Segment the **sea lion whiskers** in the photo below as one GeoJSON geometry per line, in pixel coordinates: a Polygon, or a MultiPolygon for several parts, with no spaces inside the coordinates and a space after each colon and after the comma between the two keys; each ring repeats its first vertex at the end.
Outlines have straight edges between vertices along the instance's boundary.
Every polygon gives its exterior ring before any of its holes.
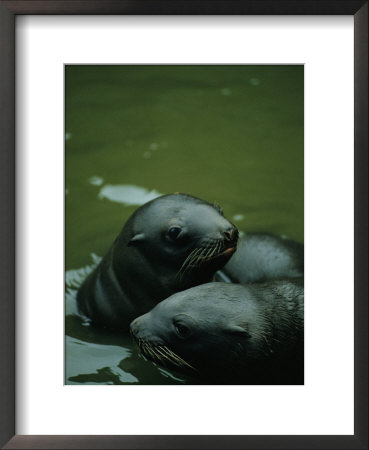
{"type": "Polygon", "coordinates": [[[173,352],[166,346],[162,345],[158,345],[152,346],[147,342],[139,338],[135,338],[136,341],[142,354],[155,362],[161,363],[165,365],[166,362],[178,367],[187,368],[197,372],[197,370],[179,356],[173,352]]]}
{"type": "Polygon", "coordinates": [[[220,250],[223,246],[223,242],[219,240],[213,248],[209,255],[206,255],[208,259],[210,259],[215,255],[217,255],[220,251],[220,250]]]}
{"type": "Polygon", "coordinates": [[[195,249],[191,251],[191,252],[183,263],[178,272],[176,276],[181,279],[186,271],[187,271],[192,261],[201,250],[201,248],[195,248],[195,249]]]}
{"type": "Polygon", "coordinates": [[[145,345],[144,341],[139,338],[135,338],[137,344],[141,353],[146,357],[148,356],[148,352],[145,345]]]}
{"type": "Polygon", "coordinates": [[[191,260],[193,258],[200,252],[202,251],[202,247],[195,247],[189,254],[183,263],[181,267],[182,268],[186,266],[191,260]]]}
{"type": "MultiPolygon", "coordinates": [[[[142,349],[142,341],[139,337],[138,339],[137,337],[136,342],[140,350],[142,349]]],[[[133,337],[133,334],[131,330],[131,334],[133,337]]]]}
{"type": "Polygon", "coordinates": [[[218,239],[216,240],[208,241],[204,243],[200,247],[195,247],[189,254],[178,271],[177,276],[181,279],[184,275],[187,272],[191,269],[197,268],[204,263],[210,260],[215,256],[221,253],[225,247],[224,239],[218,239]]]}
{"type": "Polygon", "coordinates": [[[195,253],[189,262],[188,260],[185,269],[198,267],[205,262],[210,260],[216,255],[220,253],[220,251],[224,246],[224,241],[220,240],[213,241],[204,246],[200,247],[201,251],[195,253]]]}
{"type": "Polygon", "coordinates": [[[211,245],[204,247],[204,251],[199,254],[196,263],[197,266],[204,263],[205,262],[211,260],[214,256],[219,254],[221,249],[223,248],[224,244],[222,240],[217,240],[215,244],[214,243],[211,245]]]}
{"type": "Polygon", "coordinates": [[[201,254],[204,250],[204,248],[202,247],[197,247],[193,250],[192,250],[182,265],[180,269],[177,274],[181,279],[182,277],[187,270],[192,267],[197,267],[193,263],[201,254]]]}
{"type": "Polygon", "coordinates": [[[160,361],[162,361],[162,358],[157,353],[155,349],[157,347],[151,347],[148,343],[147,345],[146,343],[149,354],[150,355],[155,359],[155,358],[159,360],[160,361]]]}
{"type": "Polygon", "coordinates": [[[158,361],[164,365],[165,365],[167,358],[159,351],[158,347],[154,346],[156,347],[151,347],[152,354],[154,355],[154,360],[158,361]]]}
{"type": "Polygon", "coordinates": [[[207,246],[201,248],[201,252],[197,254],[196,254],[194,259],[190,261],[190,265],[188,267],[194,268],[199,266],[205,259],[206,254],[211,250],[211,247],[207,246]]]}
{"type": "Polygon", "coordinates": [[[163,360],[175,365],[179,365],[176,361],[171,358],[163,351],[164,347],[160,346],[157,346],[153,347],[153,350],[160,360],[160,361],[164,361],[163,360]]]}
{"type": "Polygon", "coordinates": [[[136,342],[141,352],[142,351],[144,354],[144,343],[139,337],[138,339],[137,337],[136,342]]]}
{"type": "Polygon", "coordinates": [[[147,352],[147,347],[146,343],[142,339],[138,338],[136,339],[136,343],[137,343],[140,350],[144,355],[149,352],[147,352]]]}
{"type": "Polygon", "coordinates": [[[160,352],[159,348],[163,348],[162,347],[150,345],[147,341],[144,341],[143,339],[136,337],[131,331],[131,333],[135,340],[139,348],[139,349],[144,356],[155,361],[160,361],[161,363],[165,363],[165,360],[169,360],[170,358],[161,352],[160,352]]]}
{"type": "Polygon", "coordinates": [[[165,346],[161,346],[157,348],[161,350],[158,351],[162,351],[167,359],[173,363],[177,365],[181,365],[180,362],[181,362],[181,358],[177,355],[172,352],[165,346]]]}
{"type": "Polygon", "coordinates": [[[208,260],[221,253],[225,247],[224,241],[219,239],[216,243],[212,248],[212,251],[208,254],[204,256],[206,256],[206,260],[208,260]]]}
{"type": "Polygon", "coordinates": [[[204,253],[203,251],[199,256],[199,261],[203,262],[209,259],[209,255],[211,255],[214,251],[215,247],[216,249],[217,244],[214,246],[209,246],[204,249],[204,253]]]}
{"type": "Polygon", "coordinates": [[[270,353],[273,353],[273,349],[272,351],[271,345],[267,338],[264,334],[261,334],[262,338],[263,338],[267,345],[267,347],[270,353]]]}
{"type": "Polygon", "coordinates": [[[222,245],[219,241],[215,244],[209,245],[203,247],[199,247],[189,255],[185,262],[180,269],[177,275],[181,279],[185,273],[191,269],[196,268],[203,264],[205,262],[211,259],[217,251],[217,249],[222,245]]]}
{"type": "Polygon", "coordinates": [[[197,371],[197,369],[196,369],[184,360],[179,356],[170,350],[168,347],[164,346],[160,346],[160,349],[165,352],[168,356],[168,359],[172,362],[181,367],[182,366],[187,367],[195,371],[197,371]]]}

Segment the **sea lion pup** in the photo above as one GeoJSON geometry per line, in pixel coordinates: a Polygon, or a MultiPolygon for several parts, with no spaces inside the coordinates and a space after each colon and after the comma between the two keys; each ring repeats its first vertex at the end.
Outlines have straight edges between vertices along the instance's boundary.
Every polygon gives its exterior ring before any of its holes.
{"type": "Polygon", "coordinates": [[[138,208],[129,219],[105,256],[97,267],[86,279],[79,290],[77,297],[79,312],[91,320],[93,324],[128,331],[130,322],[135,318],[148,311],[160,301],[176,292],[211,281],[214,273],[226,263],[236,249],[238,235],[238,231],[223,215],[219,207],[197,198],[183,194],[170,194],[155,199],[138,208]]]}
{"type": "Polygon", "coordinates": [[[169,368],[199,376],[202,383],[211,384],[303,384],[304,332],[304,292],[302,284],[291,280],[280,280],[261,284],[241,285],[243,284],[210,283],[195,287],[176,294],[161,302],[149,312],[133,321],[130,328],[132,334],[144,356],[153,361],[169,368]]]}
{"type": "Polygon", "coordinates": [[[238,241],[237,250],[229,261],[217,275],[217,280],[222,281],[239,283],[262,282],[275,279],[290,278],[299,278],[304,276],[304,248],[303,244],[285,238],[263,233],[248,234],[238,241]]]}

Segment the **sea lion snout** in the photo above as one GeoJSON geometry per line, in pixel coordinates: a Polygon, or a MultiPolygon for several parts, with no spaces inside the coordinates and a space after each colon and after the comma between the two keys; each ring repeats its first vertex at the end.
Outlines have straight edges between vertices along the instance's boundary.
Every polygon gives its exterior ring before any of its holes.
{"type": "Polygon", "coordinates": [[[232,225],[232,226],[223,231],[223,233],[225,240],[230,242],[233,243],[237,243],[238,239],[239,233],[236,227],[232,225]]]}
{"type": "Polygon", "coordinates": [[[132,321],[130,325],[130,332],[133,337],[140,347],[141,342],[150,342],[150,345],[163,345],[163,341],[156,335],[153,335],[150,331],[150,321],[146,319],[147,314],[139,317],[132,321]]]}
{"type": "Polygon", "coordinates": [[[142,315],[131,322],[130,327],[130,333],[135,337],[137,335],[139,328],[139,323],[141,320],[142,315]]]}
{"type": "Polygon", "coordinates": [[[144,339],[146,333],[144,332],[147,328],[146,326],[145,328],[146,317],[147,313],[133,320],[130,325],[130,333],[136,338],[144,339]]]}

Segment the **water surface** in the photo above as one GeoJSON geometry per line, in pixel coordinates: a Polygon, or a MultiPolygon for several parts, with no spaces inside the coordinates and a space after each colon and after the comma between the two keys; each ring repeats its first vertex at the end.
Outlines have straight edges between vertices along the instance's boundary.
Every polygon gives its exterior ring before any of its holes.
{"type": "Polygon", "coordinates": [[[161,194],[177,192],[187,193],[221,205],[227,218],[234,222],[242,232],[270,232],[303,242],[303,188],[304,184],[303,151],[303,66],[66,66],[65,138],[66,320],[66,384],[181,384],[195,381],[158,367],[141,356],[129,337],[86,326],[73,314],[75,292],[84,277],[105,253],[129,216],[140,205],[161,194]]]}

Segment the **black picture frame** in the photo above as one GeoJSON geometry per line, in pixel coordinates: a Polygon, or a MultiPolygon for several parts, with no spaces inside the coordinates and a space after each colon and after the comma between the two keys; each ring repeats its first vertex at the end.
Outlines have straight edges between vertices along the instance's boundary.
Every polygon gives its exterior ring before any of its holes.
{"type": "Polygon", "coordinates": [[[368,1],[362,0],[53,0],[32,1],[11,0],[0,2],[0,259],[0,445],[7,449],[95,449],[99,448],[114,449],[294,449],[368,449],[368,127],[368,1]],[[354,249],[355,254],[354,303],[355,334],[354,365],[354,435],[330,436],[297,435],[291,436],[161,436],[83,436],[15,435],[15,295],[16,291],[15,268],[15,165],[16,161],[15,146],[15,17],[21,14],[104,14],[195,15],[199,14],[210,15],[354,15],[355,102],[354,151],[355,190],[354,207],[355,230],[354,249]]]}

